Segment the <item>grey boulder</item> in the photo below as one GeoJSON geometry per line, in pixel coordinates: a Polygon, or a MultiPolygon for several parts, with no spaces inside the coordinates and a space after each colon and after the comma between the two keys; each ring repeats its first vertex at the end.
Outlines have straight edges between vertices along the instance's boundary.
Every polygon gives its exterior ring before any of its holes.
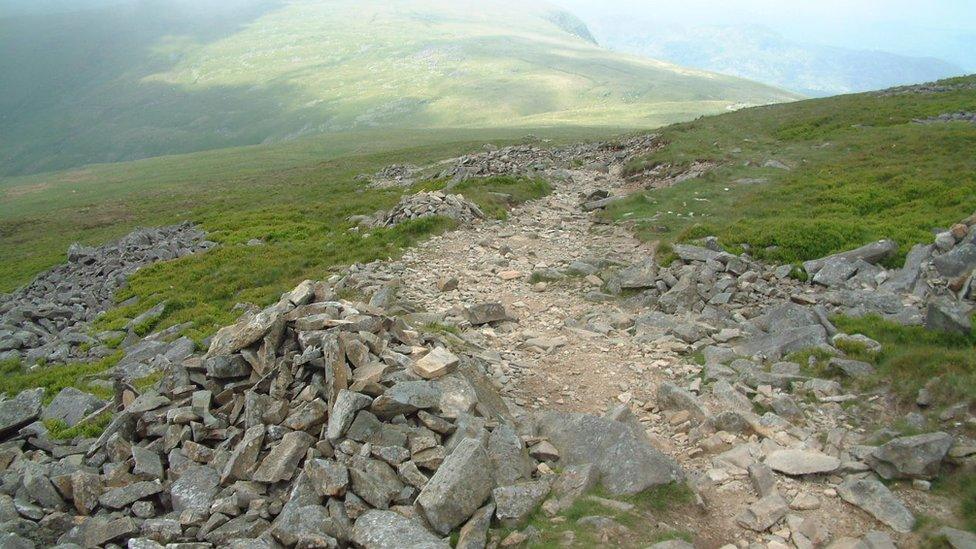
{"type": "Polygon", "coordinates": [[[804,262],[803,266],[807,273],[812,276],[819,272],[830,260],[841,259],[845,259],[851,261],[862,260],[870,264],[876,264],[893,255],[898,249],[898,245],[894,242],[890,240],[880,240],[855,249],[818,259],[804,262]]]}
{"type": "Polygon", "coordinates": [[[652,446],[644,434],[631,424],[579,413],[546,412],[539,415],[537,425],[540,435],[548,438],[559,451],[563,465],[573,465],[594,464],[600,472],[603,486],[613,495],[635,494],[654,486],[659,486],[682,480],[684,475],[678,464],[652,446]]]}
{"type": "Polygon", "coordinates": [[[445,535],[455,527],[466,521],[489,497],[493,486],[490,463],[485,449],[478,440],[469,438],[461,441],[454,450],[444,461],[419,495],[416,502],[435,531],[445,535]]]}
{"type": "Polygon", "coordinates": [[[0,439],[37,419],[41,411],[44,388],[24,390],[13,399],[0,402],[0,439]]]}
{"type": "Polygon", "coordinates": [[[188,468],[170,488],[173,511],[179,512],[189,509],[202,512],[208,512],[216,494],[219,484],[219,475],[213,468],[201,465],[188,468]]]}
{"type": "Polygon", "coordinates": [[[932,300],[928,305],[924,323],[928,330],[950,333],[959,333],[965,335],[971,334],[972,328],[972,322],[973,308],[967,305],[945,299],[932,300]]]}
{"type": "Polygon", "coordinates": [[[873,469],[882,477],[888,479],[900,478],[905,479],[930,479],[937,476],[942,462],[953,444],[953,437],[946,432],[937,432],[912,436],[896,438],[877,448],[870,455],[868,460],[873,469]]]}
{"type": "Polygon", "coordinates": [[[88,415],[103,407],[105,403],[96,397],[72,387],[66,387],[60,391],[44,410],[42,416],[42,420],[60,420],[70,427],[75,425],[88,415]]]}
{"type": "Polygon", "coordinates": [[[915,517],[894,495],[888,488],[878,481],[870,478],[862,479],[850,477],[841,484],[837,490],[843,500],[862,509],[897,532],[902,533],[910,533],[915,525],[915,517]]]}
{"type": "Polygon", "coordinates": [[[496,488],[492,493],[496,508],[496,516],[503,525],[509,527],[520,527],[550,493],[550,485],[547,481],[539,480],[496,488]]]}
{"type": "Polygon", "coordinates": [[[378,510],[372,510],[366,512],[356,520],[353,530],[353,542],[365,549],[450,549],[450,545],[427,530],[420,522],[405,517],[395,512],[378,510]]]}

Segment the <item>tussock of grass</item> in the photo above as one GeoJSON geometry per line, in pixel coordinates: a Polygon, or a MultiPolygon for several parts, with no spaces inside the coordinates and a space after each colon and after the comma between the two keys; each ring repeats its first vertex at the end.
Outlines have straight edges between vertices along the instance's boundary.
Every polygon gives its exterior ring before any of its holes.
{"type": "Polygon", "coordinates": [[[84,438],[95,438],[101,435],[112,419],[112,413],[104,413],[90,421],[70,427],[61,420],[47,420],[43,423],[48,430],[51,438],[57,440],[70,440],[80,436],[84,438]]]}
{"type": "Polygon", "coordinates": [[[976,97],[970,90],[944,93],[887,97],[871,94],[850,95],[745,110],[665,128],[661,135],[670,145],[647,157],[635,159],[626,169],[633,173],[662,162],[685,168],[698,160],[716,162],[720,167],[701,177],[668,188],[638,194],[608,207],[604,215],[617,220],[634,219],[641,238],[666,242],[686,241],[708,234],[716,235],[733,252],[745,243],[756,257],[782,263],[793,263],[860,246],[875,239],[891,238],[900,244],[900,254],[890,262],[897,265],[914,243],[931,242],[933,228],[947,226],[972,213],[976,197],[976,127],[971,124],[912,125],[911,119],[976,108],[976,97]],[[792,171],[761,167],[772,158],[793,166],[792,171]],[[767,179],[766,183],[735,183],[740,179],[767,179]]]}
{"type": "Polygon", "coordinates": [[[847,357],[874,364],[877,374],[863,380],[850,380],[837,372],[828,370],[827,364],[834,355],[821,349],[810,349],[792,354],[786,359],[801,364],[805,374],[820,377],[835,377],[844,383],[860,389],[869,389],[883,384],[890,385],[892,391],[905,403],[913,402],[919,390],[935,377],[941,380],[934,388],[935,406],[956,404],[976,394],[976,331],[968,336],[929,331],[919,326],[903,326],[874,315],[857,318],[839,316],[832,319],[839,330],[851,334],[863,334],[879,342],[883,347],[880,353],[869,352],[863,345],[845,344],[841,346],[847,357]]]}
{"type": "MultiPolygon", "coordinates": [[[[933,482],[932,489],[933,493],[949,498],[956,502],[952,510],[955,520],[950,526],[976,533],[976,472],[964,469],[937,479],[933,482]]],[[[933,535],[943,525],[943,521],[930,517],[926,517],[921,521],[916,530],[926,536],[927,547],[938,548],[949,547],[945,540],[933,535]]]]}
{"type": "Polygon", "coordinates": [[[77,387],[82,389],[102,398],[109,398],[113,396],[111,392],[97,387],[88,387],[83,380],[104,372],[116,364],[122,356],[121,351],[99,361],[91,363],[81,363],[53,366],[41,366],[29,371],[24,371],[21,367],[14,371],[9,364],[4,365],[3,374],[0,378],[0,393],[5,393],[9,396],[13,396],[24,390],[40,387],[45,389],[44,403],[49,403],[60,390],[66,387],[77,387]]]}
{"type": "Polygon", "coordinates": [[[424,325],[422,328],[426,333],[449,334],[456,336],[460,336],[460,332],[456,326],[449,324],[438,322],[431,322],[424,325]]]}
{"type": "MultiPolygon", "coordinates": [[[[636,507],[631,511],[623,511],[605,506],[598,501],[585,496],[580,498],[570,507],[557,515],[560,520],[553,521],[539,510],[528,520],[528,525],[536,528],[540,533],[539,538],[527,546],[532,549],[553,549],[568,546],[564,544],[566,532],[573,532],[575,542],[568,547],[588,548],[605,545],[597,532],[586,526],[576,523],[579,519],[589,516],[601,516],[610,518],[629,529],[630,533],[620,540],[630,546],[641,547],[672,539],[681,539],[690,542],[693,537],[690,533],[679,531],[659,531],[653,526],[658,522],[649,520],[654,517],[681,512],[692,502],[693,496],[687,485],[675,483],[654,488],[632,496],[611,496],[598,489],[591,495],[631,503],[636,507]]],[[[506,536],[512,530],[502,530],[502,537],[506,536]]]]}
{"type": "Polygon", "coordinates": [[[954,404],[976,394],[976,333],[966,336],[928,331],[919,326],[908,327],[884,320],[874,315],[861,318],[840,317],[833,320],[838,328],[847,333],[861,333],[881,343],[884,349],[878,355],[862,350],[853,349],[852,357],[872,363],[877,367],[879,380],[891,382],[892,390],[906,402],[912,401],[920,388],[933,378],[940,377],[941,381],[935,388],[935,397],[941,404],[954,404]]]}
{"type": "Polygon", "coordinates": [[[136,380],[132,384],[135,389],[141,393],[156,386],[156,385],[164,376],[164,372],[158,371],[136,380]]]}
{"type": "Polygon", "coordinates": [[[471,178],[459,183],[447,190],[448,181],[442,179],[423,181],[410,188],[412,192],[441,190],[453,194],[459,194],[478,205],[489,218],[496,219],[506,219],[510,207],[529,201],[544,197],[552,191],[551,186],[544,180],[537,178],[532,178],[508,176],[495,176],[484,178],[471,178]]]}

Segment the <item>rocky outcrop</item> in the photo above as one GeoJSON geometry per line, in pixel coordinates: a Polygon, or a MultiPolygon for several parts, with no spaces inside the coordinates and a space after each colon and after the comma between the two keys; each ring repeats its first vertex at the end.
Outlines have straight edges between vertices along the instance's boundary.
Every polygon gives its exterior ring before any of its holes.
{"type": "MultiPolygon", "coordinates": [[[[230,542],[277,546],[447,547],[441,537],[462,526],[467,546],[484,537],[493,517],[505,524],[521,524],[546,498],[557,477],[547,462],[591,466],[611,493],[628,494],[684,479],[679,466],[651,446],[635,424],[580,414],[543,416],[537,420],[513,421],[522,412],[510,408],[497,394],[477,358],[447,351],[443,342],[374,307],[339,300],[322,284],[304,283],[275,304],[224,329],[212,338],[207,354],[165,362],[158,388],[119,398],[125,405],[98,439],[51,440],[40,423],[42,388],[0,403],[2,437],[15,439],[3,446],[15,498],[30,542],[92,545],[128,539],[131,546],[200,541],[222,547],[230,542]],[[62,524],[51,517],[70,506],[81,515],[76,522],[62,524]]],[[[64,389],[44,411],[45,416],[75,422],[101,402],[75,389],[64,389]]]]}
{"type": "MultiPolygon", "coordinates": [[[[115,304],[115,292],[126,285],[128,278],[139,269],[157,262],[169,260],[210,249],[215,244],[205,239],[206,234],[188,223],[167,227],[136,230],[118,241],[97,248],[74,244],[68,250],[66,263],[55,267],[39,275],[28,285],[10,294],[0,297],[0,358],[17,356],[30,365],[42,360],[53,365],[75,359],[99,358],[109,353],[102,341],[87,334],[92,320],[115,304]]],[[[143,323],[148,325],[151,318],[146,316],[143,323]]]]}
{"type": "Polygon", "coordinates": [[[392,210],[380,214],[373,220],[360,220],[370,226],[383,227],[391,227],[407,221],[436,216],[450,218],[462,224],[467,224],[479,219],[484,219],[485,215],[477,205],[458,194],[449,194],[439,191],[422,192],[404,197],[392,210]]]}

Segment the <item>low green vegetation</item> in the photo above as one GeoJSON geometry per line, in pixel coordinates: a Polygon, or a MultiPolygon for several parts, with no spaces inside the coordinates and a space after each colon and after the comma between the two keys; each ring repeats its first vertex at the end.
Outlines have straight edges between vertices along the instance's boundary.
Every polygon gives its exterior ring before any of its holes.
{"type": "MultiPolygon", "coordinates": [[[[954,516],[955,520],[950,526],[976,533],[976,472],[969,470],[961,470],[942,476],[933,481],[932,488],[933,493],[939,496],[947,498],[955,502],[950,510],[954,516]]],[[[940,527],[944,525],[944,521],[931,518],[920,528],[926,537],[927,547],[942,549],[950,547],[948,543],[936,533],[940,527]]]]}
{"type": "MultiPolygon", "coordinates": [[[[948,226],[973,213],[976,193],[976,125],[965,123],[917,124],[912,121],[949,112],[976,110],[976,94],[970,89],[939,93],[898,95],[860,94],[749,109],[668,127],[661,132],[667,147],[628,164],[627,171],[633,175],[658,166],[673,173],[704,162],[717,166],[703,175],[663,189],[636,193],[626,200],[612,204],[604,214],[609,218],[633,223],[639,236],[666,244],[715,235],[731,251],[749,250],[755,257],[781,263],[793,263],[853,248],[876,239],[891,238],[900,244],[900,254],[890,262],[897,265],[914,243],[931,242],[935,228],[948,226]],[[781,163],[787,170],[769,162],[781,163]]],[[[976,82],[975,75],[946,82],[976,82]]]]}
{"type": "Polygon", "coordinates": [[[393,202],[399,190],[367,191],[355,177],[375,172],[391,164],[427,165],[476,150],[487,144],[500,147],[522,142],[553,146],[583,140],[605,138],[621,134],[621,129],[565,128],[481,130],[402,130],[337,133],[275,145],[236,148],[113,164],[95,165],[68,171],[13,178],[0,178],[0,271],[0,292],[9,292],[30,281],[39,272],[64,261],[68,246],[74,242],[95,246],[120,237],[140,226],[160,226],[189,220],[200,224],[210,232],[226,230],[225,226],[241,227],[236,218],[257,223],[246,239],[280,236],[267,228],[277,220],[290,222],[304,215],[316,223],[320,214],[370,213],[393,202]]]}
{"type": "Polygon", "coordinates": [[[541,178],[526,178],[510,176],[496,176],[486,179],[476,178],[468,179],[452,186],[446,180],[440,179],[420,182],[412,186],[413,192],[442,190],[449,193],[462,195],[469,200],[476,203],[489,218],[500,220],[506,218],[509,210],[512,206],[547,196],[552,190],[550,184],[541,178]]]}
{"type": "MultiPolygon", "coordinates": [[[[676,483],[650,489],[633,496],[610,496],[599,490],[593,493],[593,497],[580,497],[572,506],[553,517],[548,517],[540,510],[530,517],[527,526],[518,530],[533,527],[539,532],[538,538],[529,541],[527,547],[531,549],[552,549],[568,547],[584,548],[610,545],[615,546],[642,547],[673,539],[693,540],[691,533],[678,530],[663,531],[647,527],[649,521],[661,522],[669,517],[677,517],[687,510],[694,498],[688,486],[676,483]],[[591,525],[577,523],[583,517],[606,517],[626,529],[613,533],[609,540],[603,538],[600,531],[591,525]],[[634,506],[630,511],[606,504],[606,498],[634,506]]],[[[502,530],[502,540],[513,530],[502,530]]]]}
{"type": "MultiPolygon", "coordinates": [[[[361,230],[347,219],[354,214],[368,214],[394,204],[402,191],[372,191],[364,193],[349,185],[325,182],[322,192],[332,200],[303,205],[264,206],[229,217],[216,213],[200,222],[221,246],[209,252],[154,265],[137,273],[116,297],[120,302],[138,296],[137,304],[113,309],[97,322],[97,330],[118,330],[135,315],[163,301],[168,304],[155,329],[189,322],[192,326],[183,332],[199,342],[220,327],[231,323],[239,315],[232,310],[236,303],[270,304],[303,279],[324,279],[333,270],[348,264],[396,257],[406,248],[433,234],[439,234],[456,226],[454,221],[441,217],[424,218],[402,223],[394,227],[361,230]],[[265,244],[258,246],[245,245],[251,238],[260,238],[265,244]]],[[[503,217],[510,206],[545,195],[551,190],[544,181],[504,177],[469,180],[451,191],[464,194],[494,217],[503,217]],[[505,193],[505,201],[498,197],[498,193],[505,193]]]]}
{"type": "MultiPolygon", "coordinates": [[[[919,390],[933,379],[938,378],[930,387],[936,407],[958,404],[976,394],[976,330],[968,336],[929,331],[919,326],[904,326],[873,315],[859,318],[837,317],[832,320],[840,331],[851,334],[862,334],[879,342],[882,346],[881,353],[873,353],[858,345],[848,345],[842,349],[849,358],[870,363],[876,367],[876,375],[856,383],[866,389],[883,384],[890,385],[891,390],[906,404],[914,402],[919,390]]],[[[839,376],[838,372],[830,372],[826,366],[832,355],[823,351],[810,350],[795,354],[788,358],[807,367],[810,356],[814,358],[813,366],[808,369],[808,373],[825,377],[839,376]]]]}
{"type": "Polygon", "coordinates": [[[928,331],[921,327],[907,327],[872,316],[860,318],[839,318],[835,320],[837,327],[847,333],[862,333],[882,344],[883,350],[877,355],[865,352],[853,354],[855,358],[873,363],[877,369],[879,379],[891,383],[892,390],[906,402],[912,402],[920,389],[936,377],[940,380],[931,387],[935,402],[944,405],[954,405],[976,394],[976,333],[966,336],[928,331]]]}
{"type": "Polygon", "coordinates": [[[101,398],[111,398],[114,392],[99,385],[89,384],[92,380],[116,364],[122,356],[122,352],[117,352],[97,362],[46,366],[42,365],[27,369],[23,368],[19,361],[5,361],[0,367],[0,392],[12,396],[24,390],[41,387],[45,390],[44,403],[49,403],[64,387],[78,387],[101,398]]]}
{"type": "Polygon", "coordinates": [[[111,421],[113,417],[111,413],[105,413],[87,422],[70,427],[61,420],[45,420],[44,424],[48,431],[51,438],[57,440],[70,440],[80,436],[83,438],[95,438],[102,434],[111,421]]]}

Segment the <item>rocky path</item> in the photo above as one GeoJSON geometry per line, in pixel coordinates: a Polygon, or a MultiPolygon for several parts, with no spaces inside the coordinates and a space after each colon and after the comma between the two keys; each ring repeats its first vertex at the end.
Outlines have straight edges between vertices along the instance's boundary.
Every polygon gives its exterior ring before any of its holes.
{"type": "MultiPolygon", "coordinates": [[[[550,534],[566,546],[645,546],[660,535],[688,534],[699,549],[884,548],[921,546],[929,532],[913,530],[923,515],[933,523],[953,524],[956,502],[931,491],[931,481],[976,463],[976,444],[964,428],[976,425],[966,401],[934,414],[928,392],[939,390],[937,377],[920,392],[915,407],[896,401],[885,387],[851,382],[876,371],[873,364],[852,359],[843,349],[882,347],[864,335],[839,333],[830,314],[879,314],[944,330],[968,330],[976,263],[976,215],[913,250],[903,269],[887,270],[877,265],[895,246],[886,240],[805,264],[814,281],[800,282],[785,268],[724,252],[714,239],[673,247],[678,260],[665,267],[654,263],[654,250],[617,225],[601,224],[591,212],[594,202],[632,190],[617,172],[629,154],[655,146],[652,138],[638,138],[630,147],[599,143],[555,152],[521,146],[458,159],[458,176],[524,173],[543,165],[580,167],[545,170],[554,192],[511,211],[506,221],[461,220],[462,227],[409,250],[398,260],[351,266],[326,281],[305,281],[263,310],[251,310],[212,337],[205,355],[159,331],[130,348],[113,373],[122,381],[134,371],[160,373],[156,386],[140,390],[120,382],[110,404],[68,387],[44,407],[44,389],[29,389],[0,403],[0,547],[64,544],[157,549],[192,540],[223,547],[448,547],[446,535],[458,531],[457,548],[519,547],[550,534]],[[598,482],[606,497],[661,496],[645,490],[687,480],[697,497],[664,503],[665,512],[641,510],[621,524],[608,517],[561,514],[584,496],[605,512],[635,509],[623,501],[591,497],[598,482]],[[99,437],[53,441],[45,419],[76,426],[110,410],[115,413],[99,437]],[[830,356],[801,365],[784,358],[813,346],[830,356]],[[910,436],[888,427],[901,419],[922,434],[910,436]],[[526,524],[537,509],[545,518],[526,524]]],[[[427,192],[421,208],[401,207],[391,223],[448,206],[483,217],[461,197],[427,192]]],[[[973,547],[973,534],[950,529],[951,547],[973,547]]],[[[654,549],[689,549],[685,542],[665,542],[654,549]]]]}
{"type": "MultiPolygon", "coordinates": [[[[777,474],[778,488],[790,513],[781,523],[782,510],[772,510],[781,526],[758,532],[741,526],[742,515],[753,503],[763,512],[756,488],[756,473],[748,468],[757,456],[800,440],[865,429],[849,422],[838,405],[828,405],[810,416],[804,429],[778,434],[773,441],[754,434],[720,432],[703,440],[688,435],[698,421],[689,421],[688,412],[658,409],[656,394],[662,384],[694,388],[704,369],[670,340],[649,341],[632,336],[633,317],[642,313],[600,292],[601,278],[586,275],[586,265],[631,265],[653,256],[653,247],[634,238],[624,227],[599,223],[580,206],[584,195],[597,187],[619,195],[633,190],[612,168],[609,173],[585,170],[551,172],[552,195],[514,209],[505,221],[484,221],[432,239],[406,253],[401,260],[380,267],[380,276],[399,281],[398,298],[423,306],[430,321],[456,323],[471,304],[501,302],[516,322],[471,327],[461,320],[462,337],[488,361],[504,395],[527,409],[554,408],[562,411],[601,414],[622,403],[631,407],[655,445],[676,459],[695,481],[705,502],[698,516],[681,517],[675,527],[694,532],[702,546],[778,547],[799,546],[813,537],[815,547],[827,540],[857,539],[882,526],[870,516],[845,504],[837,492],[842,476],[818,475],[794,478],[777,474]],[[575,265],[581,267],[578,276],[556,276],[575,265]]],[[[951,503],[924,492],[909,493],[909,506],[946,519],[951,503]]],[[[712,394],[701,394],[715,415],[730,408],[726,403],[715,402],[712,394]]],[[[911,546],[919,541],[908,535],[899,540],[899,546],[911,546]]]]}
{"type": "Polygon", "coordinates": [[[533,408],[541,406],[584,412],[604,411],[610,403],[632,402],[638,406],[649,400],[645,374],[677,366],[680,360],[672,353],[642,349],[626,337],[617,337],[611,320],[630,317],[613,302],[597,303],[585,298],[603,283],[598,279],[576,276],[546,281],[532,280],[532,273],[565,268],[576,260],[610,260],[626,264],[652,251],[621,228],[594,224],[591,216],[579,208],[581,190],[619,185],[621,180],[594,172],[576,171],[567,179],[554,179],[554,191],[550,196],[517,209],[504,221],[487,222],[435,238],[404,255],[400,297],[427,305],[430,311],[458,310],[475,302],[502,302],[518,321],[517,328],[509,330],[486,327],[467,336],[485,349],[486,354],[499,357],[500,380],[509,379],[504,390],[520,404],[533,408]],[[457,289],[440,292],[437,282],[456,277],[457,289]],[[585,322],[590,317],[603,326],[573,327],[572,323],[585,322]]]}

